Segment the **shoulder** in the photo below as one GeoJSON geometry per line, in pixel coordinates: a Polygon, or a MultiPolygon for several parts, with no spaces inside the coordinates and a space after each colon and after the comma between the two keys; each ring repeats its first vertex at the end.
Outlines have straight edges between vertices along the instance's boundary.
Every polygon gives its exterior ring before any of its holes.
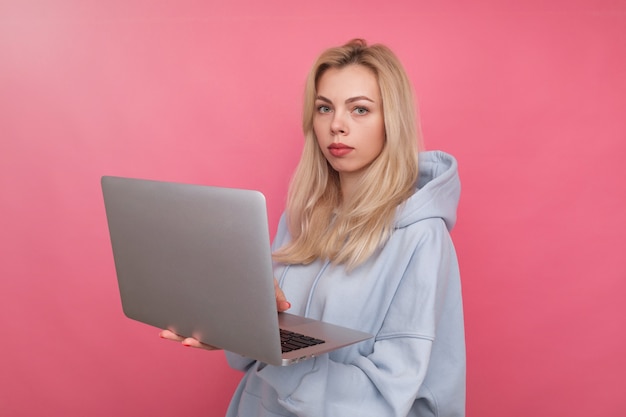
{"type": "Polygon", "coordinates": [[[421,249],[425,246],[432,245],[438,246],[442,244],[447,244],[451,243],[451,239],[449,229],[445,220],[440,217],[429,217],[423,218],[418,221],[410,222],[394,230],[390,238],[384,246],[396,246],[395,250],[402,248],[409,251],[415,251],[421,249]]]}

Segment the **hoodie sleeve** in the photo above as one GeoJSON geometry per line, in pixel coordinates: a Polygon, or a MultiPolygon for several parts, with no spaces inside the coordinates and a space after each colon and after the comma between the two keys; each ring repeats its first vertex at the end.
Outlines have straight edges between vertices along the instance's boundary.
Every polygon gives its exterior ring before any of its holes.
{"type": "Polygon", "coordinates": [[[419,242],[403,275],[370,354],[358,357],[350,363],[341,363],[332,360],[329,354],[288,367],[256,365],[256,373],[276,390],[279,403],[289,411],[300,417],[325,415],[337,417],[346,416],[407,416],[426,377],[434,339],[437,317],[441,317],[448,280],[459,276],[453,247],[447,231],[441,219],[432,219],[421,222],[419,242]]]}

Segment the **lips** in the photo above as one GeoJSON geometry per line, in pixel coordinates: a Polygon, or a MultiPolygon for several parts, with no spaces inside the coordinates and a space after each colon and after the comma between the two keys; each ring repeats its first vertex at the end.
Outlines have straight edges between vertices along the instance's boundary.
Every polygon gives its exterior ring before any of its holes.
{"type": "Polygon", "coordinates": [[[330,154],[336,157],[340,157],[346,155],[351,152],[354,148],[353,148],[341,143],[334,143],[328,146],[328,148],[330,154]]]}

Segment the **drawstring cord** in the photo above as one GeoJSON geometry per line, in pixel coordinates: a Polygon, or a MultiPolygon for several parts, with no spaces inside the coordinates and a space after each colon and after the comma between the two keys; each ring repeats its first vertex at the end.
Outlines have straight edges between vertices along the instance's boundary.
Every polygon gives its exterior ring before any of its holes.
{"type": "MultiPolygon", "coordinates": [[[[314,293],[319,282],[323,274],[331,262],[327,260],[317,274],[314,280],[309,294],[304,313],[304,317],[308,317],[314,293]]],[[[279,280],[279,286],[282,288],[288,271],[291,266],[287,264],[279,280]]]]}
{"type": "Polygon", "coordinates": [[[305,309],[304,315],[305,317],[309,317],[309,312],[313,296],[316,289],[318,283],[323,273],[330,263],[331,262],[327,261],[325,263],[318,273],[315,279],[311,288],[305,309]]]}

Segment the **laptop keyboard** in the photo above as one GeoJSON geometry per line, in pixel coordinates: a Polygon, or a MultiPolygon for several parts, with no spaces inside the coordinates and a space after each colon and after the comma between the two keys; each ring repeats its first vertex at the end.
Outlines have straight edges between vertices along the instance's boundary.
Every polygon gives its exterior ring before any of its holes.
{"type": "Polygon", "coordinates": [[[325,341],[300,334],[282,329],[280,329],[281,342],[282,352],[284,353],[292,351],[303,348],[325,343],[325,341]]]}

